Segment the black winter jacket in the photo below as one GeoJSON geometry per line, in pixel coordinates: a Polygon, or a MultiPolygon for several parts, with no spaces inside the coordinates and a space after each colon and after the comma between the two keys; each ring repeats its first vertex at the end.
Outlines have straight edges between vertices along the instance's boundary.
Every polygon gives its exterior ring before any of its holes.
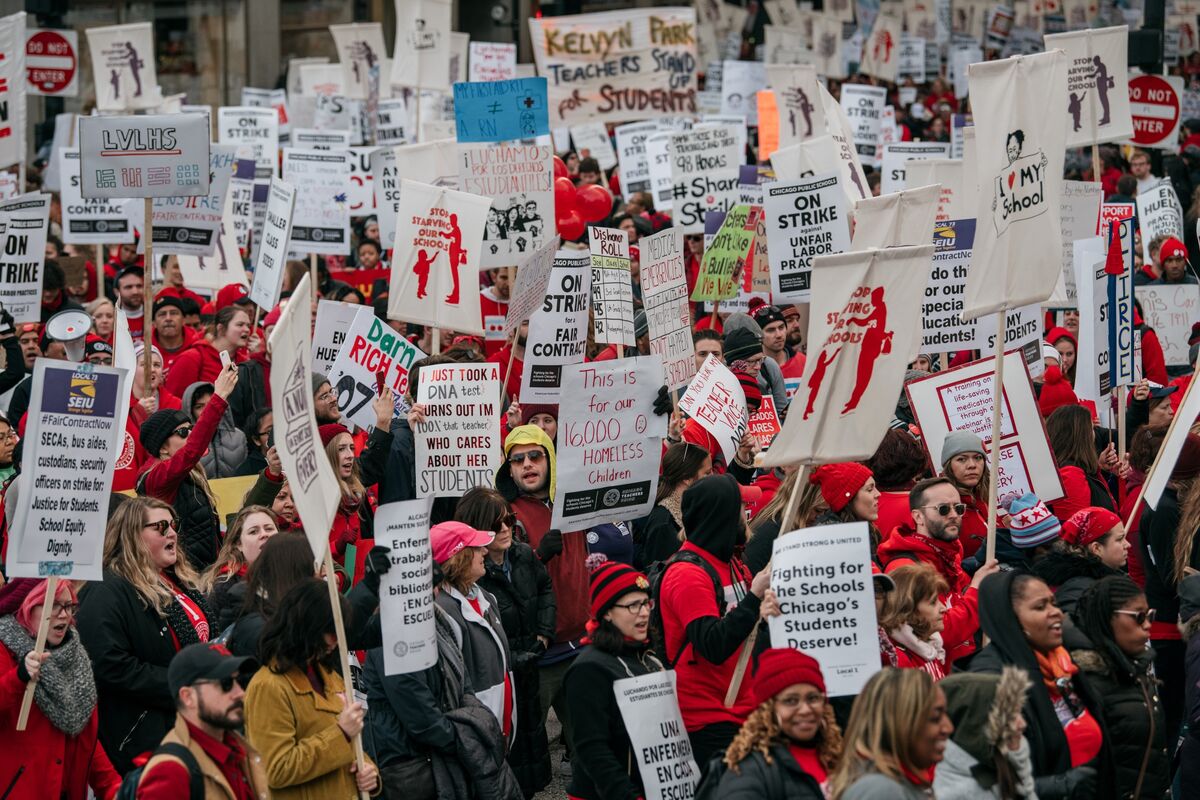
{"type": "Polygon", "coordinates": [[[1031,565],[1030,571],[1049,585],[1055,592],[1055,602],[1065,614],[1073,614],[1084,591],[1101,578],[1125,574],[1105,565],[1096,558],[1080,556],[1069,552],[1052,551],[1031,565]]]}
{"type": "MultiPolygon", "coordinates": [[[[218,515],[204,490],[189,473],[178,486],[172,506],[179,518],[181,527],[178,533],[178,543],[185,553],[190,566],[198,572],[202,572],[214,563],[219,552],[221,532],[218,515]]],[[[136,486],[138,495],[146,496],[145,483],[149,470],[139,476],[136,486]]]]}
{"type": "Polygon", "coordinates": [[[370,709],[368,727],[372,745],[372,754],[380,767],[437,752],[452,756],[456,751],[454,726],[446,719],[446,713],[461,703],[461,697],[452,700],[444,697],[442,668],[438,663],[415,673],[385,675],[383,650],[378,648],[368,651],[364,669],[364,680],[370,709]]]}
{"type": "Polygon", "coordinates": [[[678,535],[681,528],[668,508],[660,504],[654,506],[647,517],[640,533],[636,535],[634,562],[637,568],[646,569],[653,563],[666,560],[678,550],[682,544],[678,535]]]}
{"type": "Polygon", "coordinates": [[[238,382],[228,400],[230,413],[236,428],[243,429],[252,412],[259,408],[272,408],[272,399],[266,391],[265,384],[264,364],[256,359],[252,358],[238,365],[238,382]]]}
{"type": "MultiPolygon", "coordinates": [[[[1145,576],[1145,590],[1150,607],[1156,609],[1156,622],[1177,623],[1179,606],[1174,575],[1174,545],[1181,517],[1177,491],[1169,484],[1163,492],[1156,510],[1146,506],[1142,514],[1138,531],[1138,540],[1145,576]]],[[[1200,567],[1200,537],[1195,537],[1189,566],[1200,567]]]]}
{"type": "Polygon", "coordinates": [[[738,764],[739,774],[730,769],[725,772],[720,781],[717,796],[724,800],[824,800],[824,794],[816,779],[802,769],[783,742],[775,742],[770,747],[773,763],[768,765],[762,753],[755,750],[738,764]]]}

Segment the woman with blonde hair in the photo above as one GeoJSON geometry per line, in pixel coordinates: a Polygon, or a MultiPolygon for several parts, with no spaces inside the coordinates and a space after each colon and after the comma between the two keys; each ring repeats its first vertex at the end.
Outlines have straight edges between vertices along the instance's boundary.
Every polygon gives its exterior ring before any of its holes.
{"type": "Polygon", "coordinates": [[[843,757],[830,779],[831,800],[927,800],[931,799],[935,767],[942,760],[954,726],[948,714],[946,697],[940,687],[922,670],[885,667],[870,679],[856,699],[844,734],[843,757]]]}
{"type": "Polygon", "coordinates": [[[216,561],[201,576],[199,588],[206,593],[218,630],[222,630],[233,622],[244,593],[234,589],[243,583],[250,567],[257,559],[266,541],[279,532],[278,522],[273,512],[269,508],[259,505],[248,505],[243,508],[229,525],[216,561]]]}
{"type": "Polygon", "coordinates": [[[728,769],[720,779],[717,795],[725,800],[755,800],[766,797],[785,797],[795,800],[824,800],[829,774],[842,758],[843,739],[826,694],[824,679],[818,661],[800,651],[789,649],[770,649],[759,656],[753,684],[757,704],[724,754],[724,763],[728,769]]]}
{"type": "Polygon", "coordinates": [[[153,497],[133,497],[120,504],[107,523],[103,560],[103,581],[88,582],[81,591],[77,625],[81,640],[90,655],[99,698],[100,740],[118,772],[127,773],[133,766],[133,757],[156,747],[175,721],[175,706],[167,686],[167,666],[178,651],[188,644],[209,641],[208,608],[197,586],[197,577],[179,543],[179,519],[172,507],[153,497]]]}
{"type": "Polygon", "coordinates": [[[113,339],[113,333],[115,325],[115,307],[112,301],[105,297],[101,297],[87,303],[84,308],[92,319],[92,326],[91,331],[111,343],[113,339]]]}
{"type": "MultiPolygon", "coordinates": [[[[900,567],[889,573],[895,584],[895,589],[885,595],[883,610],[879,624],[884,630],[895,654],[897,667],[922,669],[936,681],[949,675],[949,667],[941,634],[946,606],[938,599],[949,591],[947,584],[935,568],[927,564],[911,564],[900,567]]],[[[890,657],[881,641],[881,657],[890,657]]]]}

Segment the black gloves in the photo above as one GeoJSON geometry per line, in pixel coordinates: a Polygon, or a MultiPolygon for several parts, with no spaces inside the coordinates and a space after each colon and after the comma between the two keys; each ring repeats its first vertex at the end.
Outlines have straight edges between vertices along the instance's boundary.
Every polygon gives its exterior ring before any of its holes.
{"type": "Polygon", "coordinates": [[[671,413],[673,409],[673,404],[667,386],[665,385],[660,387],[658,394],[654,402],[653,408],[655,415],[666,415],[671,413]]]}
{"type": "Polygon", "coordinates": [[[563,552],[562,532],[556,529],[550,529],[543,537],[536,548],[535,552],[541,562],[546,563],[563,552]]]}
{"type": "Polygon", "coordinates": [[[15,322],[13,317],[9,311],[0,306],[0,336],[8,336],[15,333],[15,322]]]}
{"type": "Polygon", "coordinates": [[[376,545],[369,552],[364,563],[364,573],[361,581],[378,597],[382,575],[388,572],[391,566],[390,553],[390,548],[380,545],[376,545]]]}
{"type": "Polygon", "coordinates": [[[1083,800],[1096,796],[1098,775],[1096,768],[1088,766],[1081,766],[1059,774],[1042,777],[1035,779],[1037,795],[1043,800],[1083,800]]]}

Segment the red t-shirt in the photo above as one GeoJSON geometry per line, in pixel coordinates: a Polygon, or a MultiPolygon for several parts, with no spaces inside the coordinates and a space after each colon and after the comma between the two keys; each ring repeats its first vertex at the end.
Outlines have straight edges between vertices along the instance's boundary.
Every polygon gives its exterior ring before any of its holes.
{"type": "Polygon", "coordinates": [[[814,778],[824,790],[826,786],[828,775],[819,758],[817,748],[804,746],[789,741],[788,747],[789,751],[803,771],[814,778]]]}
{"type": "MultiPolygon", "coordinates": [[[[682,562],[671,567],[663,580],[661,590],[661,607],[666,648],[672,659],[679,656],[676,665],[680,709],[687,731],[695,731],[720,721],[742,724],[756,705],[752,692],[753,680],[743,680],[732,708],[725,708],[724,699],[737,663],[741,647],[722,664],[712,664],[696,654],[686,639],[686,626],[698,619],[718,616],[719,608],[710,576],[703,568],[682,562]]],[[[722,562],[690,542],[685,542],[680,549],[696,553],[713,567],[725,588],[726,611],[736,606],[753,576],[740,563],[735,575],[729,563],[722,562]]]]}
{"type": "Polygon", "coordinates": [[[1056,713],[1063,727],[1069,746],[1072,767],[1079,767],[1089,762],[1099,754],[1103,741],[1103,731],[1095,718],[1085,709],[1076,717],[1060,693],[1051,690],[1049,694],[1056,713]]]}

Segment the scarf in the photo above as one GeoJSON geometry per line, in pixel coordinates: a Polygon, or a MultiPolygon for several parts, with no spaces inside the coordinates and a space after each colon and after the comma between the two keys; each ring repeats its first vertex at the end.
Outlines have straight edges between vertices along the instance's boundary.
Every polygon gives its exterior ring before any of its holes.
{"type": "Polygon", "coordinates": [[[679,527],[682,533],[683,527],[681,505],[682,492],[678,495],[672,495],[663,499],[659,504],[670,513],[671,517],[679,527]]]}
{"type": "Polygon", "coordinates": [[[1046,687],[1053,693],[1062,694],[1062,690],[1058,683],[1060,679],[1065,678],[1070,679],[1079,669],[1072,661],[1068,652],[1064,647],[1059,646],[1046,655],[1034,649],[1035,655],[1046,687]]]}
{"type": "MultiPolygon", "coordinates": [[[[35,686],[34,699],[38,707],[54,727],[69,736],[77,736],[89,722],[96,708],[97,692],[89,658],[74,628],[70,628],[61,646],[47,651],[52,655],[41,667],[39,678],[35,686]]],[[[30,651],[34,650],[36,642],[11,614],[0,618],[0,640],[20,663],[30,651]]]]}
{"type": "Polygon", "coordinates": [[[884,628],[878,626],[877,630],[881,654],[884,661],[883,665],[895,667],[898,665],[898,659],[896,654],[895,647],[884,628]]]}
{"type": "Polygon", "coordinates": [[[917,637],[909,623],[904,623],[900,627],[890,631],[889,636],[895,642],[926,661],[936,661],[944,664],[946,660],[946,654],[940,632],[934,632],[928,639],[923,641],[917,637]]]}
{"type": "MultiPolygon", "coordinates": [[[[187,613],[176,599],[167,608],[165,618],[177,641],[179,649],[202,641],[196,627],[189,618],[187,613]]],[[[196,606],[205,619],[205,623],[202,627],[209,631],[206,635],[204,641],[208,641],[211,631],[208,621],[213,616],[203,595],[197,590],[184,586],[171,572],[163,573],[168,578],[165,582],[169,590],[185,594],[196,606]]]]}

